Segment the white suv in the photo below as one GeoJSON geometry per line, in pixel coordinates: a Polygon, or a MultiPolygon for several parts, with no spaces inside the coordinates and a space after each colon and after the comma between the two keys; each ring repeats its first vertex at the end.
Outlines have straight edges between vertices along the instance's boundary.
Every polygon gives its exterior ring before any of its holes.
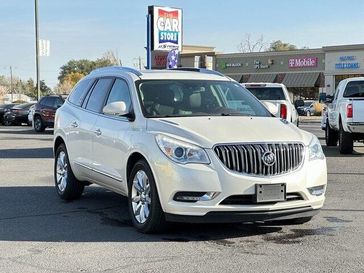
{"type": "Polygon", "coordinates": [[[274,116],[280,117],[289,121],[299,126],[299,116],[296,109],[292,103],[287,89],[285,85],[278,83],[242,83],[243,88],[244,87],[254,94],[269,110],[274,116]]]}
{"type": "Polygon", "coordinates": [[[273,117],[256,98],[239,84],[216,72],[201,69],[140,71],[121,67],[97,69],[79,82],[62,107],[57,110],[55,121],[54,142],[55,165],[54,174],[57,192],[62,199],[70,200],[81,197],[85,185],[95,183],[128,197],[129,208],[133,225],[142,232],[154,232],[161,229],[166,221],[205,222],[242,222],[284,220],[305,223],[323,206],[327,181],[326,160],[317,137],[298,128],[285,120],[273,117]]]}

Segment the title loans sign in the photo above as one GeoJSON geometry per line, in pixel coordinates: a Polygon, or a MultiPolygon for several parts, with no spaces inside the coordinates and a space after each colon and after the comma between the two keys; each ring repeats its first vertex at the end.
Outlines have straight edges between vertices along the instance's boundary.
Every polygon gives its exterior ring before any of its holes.
{"type": "Polygon", "coordinates": [[[169,51],[173,49],[178,49],[180,52],[182,49],[182,10],[174,8],[151,6],[152,12],[152,35],[153,39],[152,50],[158,50],[169,51]]]}

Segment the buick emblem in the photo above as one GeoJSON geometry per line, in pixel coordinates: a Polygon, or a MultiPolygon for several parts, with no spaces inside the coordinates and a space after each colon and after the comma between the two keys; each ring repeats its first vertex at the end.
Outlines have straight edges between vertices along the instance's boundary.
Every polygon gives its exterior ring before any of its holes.
{"type": "Polygon", "coordinates": [[[275,164],[276,160],[275,154],[270,151],[267,151],[263,154],[262,159],[263,163],[267,166],[273,166],[275,164]]]}

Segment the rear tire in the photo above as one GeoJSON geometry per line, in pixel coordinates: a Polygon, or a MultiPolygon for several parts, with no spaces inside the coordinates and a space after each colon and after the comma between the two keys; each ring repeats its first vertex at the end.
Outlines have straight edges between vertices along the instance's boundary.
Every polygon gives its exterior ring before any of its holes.
{"type": "Polygon", "coordinates": [[[65,145],[61,144],[56,150],[54,166],[54,177],[56,189],[57,194],[61,199],[69,201],[77,199],[82,195],[84,188],[84,184],[77,180],[73,173],[70,165],[67,151],[65,145]]]}
{"type": "Polygon", "coordinates": [[[353,142],[352,135],[349,133],[345,132],[343,128],[341,123],[340,122],[339,139],[339,149],[341,154],[352,154],[353,150],[353,142]]]}
{"type": "Polygon", "coordinates": [[[34,119],[33,124],[34,122],[34,130],[37,132],[44,132],[45,128],[46,128],[40,116],[35,116],[34,119]]]}
{"type": "Polygon", "coordinates": [[[338,138],[338,132],[330,128],[329,122],[327,119],[326,124],[325,133],[325,137],[326,145],[329,146],[337,146],[338,138]]]}
{"type": "Polygon", "coordinates": [[[129,210],[132,222],[135,228],[142,233],[156,233],[162,231],[166,226],[164,213],[161,207],[159,198],[154,178],[151,170],[147,162],[143,159],[140,159],[134,166],[128,179],[128,202],[129,210]]]}

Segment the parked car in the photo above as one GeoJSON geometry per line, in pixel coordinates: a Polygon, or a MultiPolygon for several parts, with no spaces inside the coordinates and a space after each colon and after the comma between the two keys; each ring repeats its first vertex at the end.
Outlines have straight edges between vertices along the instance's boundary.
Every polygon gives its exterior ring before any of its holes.
{"type": "Polygon", "coordinates": [[[357,77],[355,78],[350,78],[343,80],[339,83],[333,96],[327,96],[326,101],[327,106],[322,117],[321,127],[325,130],[325,138],[327,146],[336,146],[339,141],[339,149],[341,154],[351,154],[353,151],[353,141],[364,141],[364,77],[357,77]]]}
{"type": "Polygon", "coordinates": [[[17,105],[16,103],[12,103],[10,104],[1,104],[0,107],[0,124],[3,124],[4,117],[4,113],[5,114],[8,110],[9,112],[12,107],[17,105]]]}
{"type": "Polygon", "coordinates": [[[299,106],[297,107],[297,111],[300,116],[310,116],[314,114],[315,113],[315,109],[314,105],[315,101],[310,100],[308,101],[304,101],[304,105],[303,106],[299,106]]]}
{"type": "Polygon", "coordinates": [[[38,132],[42,132],[48,127],[53,127],[54,125],[54,117],[57,109],[63,105],[64,101],[64,97],[63,97],[59,95],[50,95],[44,97],[40,99],[38,103],[35,105],[33,117],[33,126],[35,131],[38,132]]]}
{"type": "Polygon", "coordinates": [[[4,122],[3,120],[4,125],[8,126],[13,125],[20,125],[23,123],[27,123],[28,125],[28,116],[29,108],[35,103],[26,103],[22,104],[16,105],[11,108],[10,107],[10,111],[5,112],[4,117],[4,122]]]}
{"type": "Polygon", "coordinates": [[[285,220],[296,223],[308,222],[323,206],[327,181],[326,160],[317,137],[285,120],[273,117],[255,97],[238,83],[217,72],[203,69],[189,69],[141,71],[122,67],[109,67],[95,70],[77,84],[64,104],[56,113],[54,133],[54,177],[56,190],[61,199],[70,200],[79,198],[88,183],[95,183],[128,197],[128,205],[133,225],[141,232],[154,232],[163,228],[166,221],[179,222],[240,222],[285,220]]]}
{"type": "Polygon", "coordinates": [[[283,84],[275,83],[242,83],[242,86],[249,90],[250,92],[265,104],[272,114],[295,124],[298,126],[299,122],[298,114],[295,108],[290,99],[287,88],[283,84]]]}
{"type": "Polygon", "coordinates": [[[32,126],[33,124],[33,118],[35,109],[35,105],[33,105],[29,108],[28,115],[28,125],[32,126]]]}

